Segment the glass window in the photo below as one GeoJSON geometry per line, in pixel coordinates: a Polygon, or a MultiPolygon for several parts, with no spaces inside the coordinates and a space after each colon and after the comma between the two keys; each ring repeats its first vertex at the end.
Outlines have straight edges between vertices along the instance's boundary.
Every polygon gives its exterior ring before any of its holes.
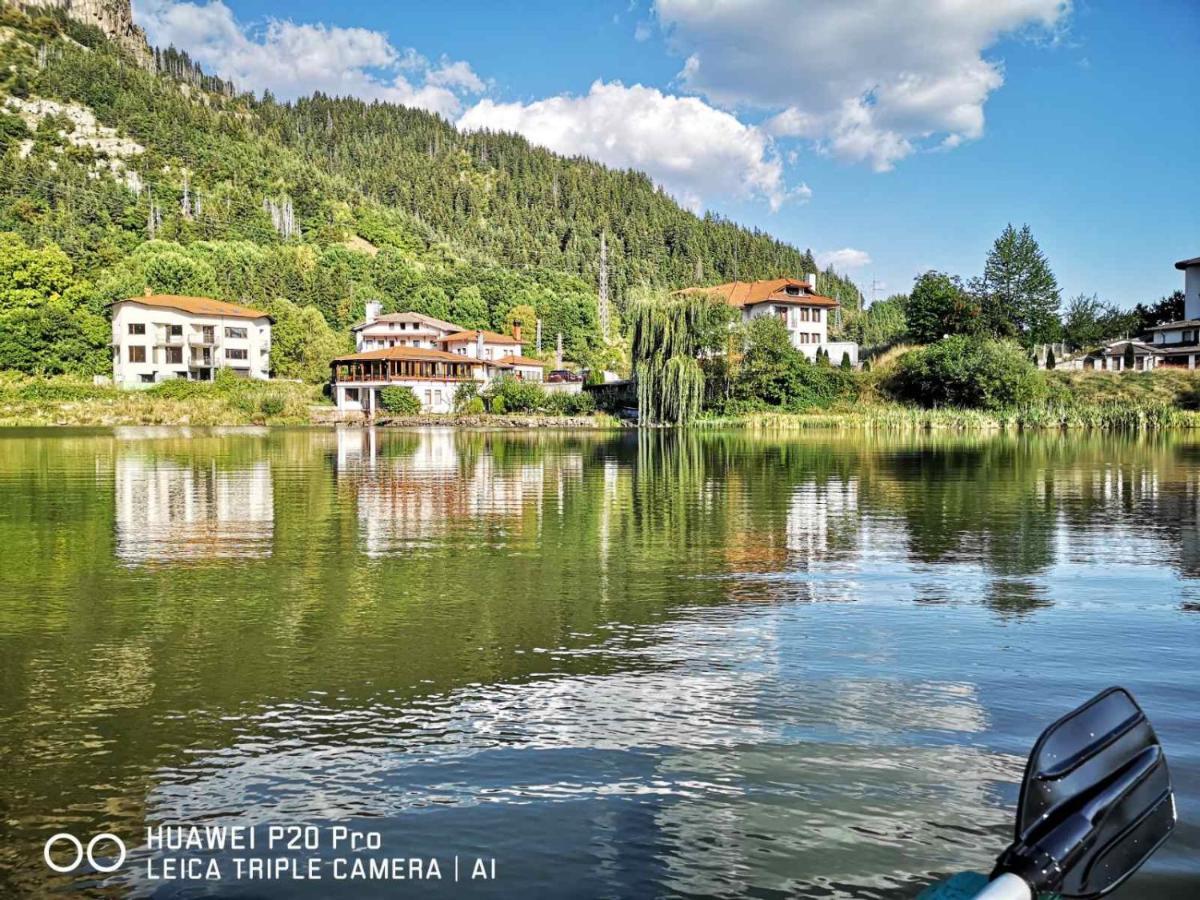
{"type": "Polygon", "coordinates": [[[169,326],[169,332],[171,336],[182,336],[182,325],[178,324],[174,324],[169,326]]]}
{"type": "Polygon", "coordinates": [[[166,363],[178,365],[182,363],[182,347],[168,347],[166,350],[166,363]]]}
{"type": "Polygon", "coordinates": [[[248,359],[248,351],[243,348],[237,349],[231,348],[226,350],[226,358],[230,360],[244,360],[248,359]]]}
{"type": "Polygon", "coordinates": [[[243,327],[225,327],[225,338],[242,339],[247,338],[247,329],[243,327]]]}
{"type": "Polygon", "coordinates": [[[128,333],[131,335],[144,335],[146,332],[146,328],[144,323],[130,323],[128,327],[128,333]]]}
{"type": "Polygon", "coordinates": [[[131,346],[128,348],[129,360],[130,363],[145,363],[146,359],[146,348],[143,346],[131,346]]]}

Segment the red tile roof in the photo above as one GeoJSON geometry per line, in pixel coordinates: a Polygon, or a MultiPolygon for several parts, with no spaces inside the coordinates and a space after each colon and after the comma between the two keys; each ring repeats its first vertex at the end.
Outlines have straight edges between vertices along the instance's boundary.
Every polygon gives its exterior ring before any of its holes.
{"type": "Polygon", "coordinates": [[[519,344],[523,343],[510,336],[500,334],[487,330],[467,330],[451,334],[442,339],[445,343],[469,341],[476,341],[479,334],[483,334],[484,343],[503,344],[519,344]]]}
{"type": "Polygon", "coordinates": [[[774,279],[749,282],[732,282],[705,288],[689,288],[679,293],[691,293],[704,292],[720,294],[730,306],[741,307],[764,302],[769,302],[822,307],[835,307],[839,305],[835,299],[817,294],[807,293],[809,286],[807,282],[789,278],[774,279]],[[799,294],[790,294],[785,291],[791,285],[799,290],[799,294]]]}
{"type": "Polygon", "coordinates": [[[538,359],[515,355],[502,357],[502,361],[513,365],[531,367],[546,367],[550,364],[538,359]]]}
{"type": "Polygon", "coordinates": [[[131,297],[119,302],[131,302],[153,307],[173,309],[195,315],[243,318],[271,318],[267,312],[209,298],[172,295],[147,295],[136,297],[131,297]]]}

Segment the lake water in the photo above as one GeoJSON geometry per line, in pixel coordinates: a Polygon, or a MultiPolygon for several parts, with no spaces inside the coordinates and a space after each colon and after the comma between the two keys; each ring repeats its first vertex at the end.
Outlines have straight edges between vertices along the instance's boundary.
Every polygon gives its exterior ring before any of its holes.
{"type": "MultiPolygon", "coordinates": [[[[1007,841],[1024,757],[1041,728],[1100,689],[1116,682],[1132,689],[1154,721],[1172,764],[1182,822],[1174,837],[1119,897],[1200,897],[1200,436],[980,436],[569,434],[274,430],[117,429],[0,432],[0,896],[38,896],[62,888],[77,896],[397,897],[911,897],[941,873],[988,866],[1007,841]],[[157,882],[148,879],[147,824],[340,825],[379,833],[385,855],[441,859],[442,882],[157,882]],[[42,842],[56,832],[121,835],[131,857],[114,875],[50,873],[42,860],[42,842]],[[451,882],[447,860],[495,859],[495,881],[451,882]]],[[[228,866],[235,852],[196,855],[228,866]]]]}

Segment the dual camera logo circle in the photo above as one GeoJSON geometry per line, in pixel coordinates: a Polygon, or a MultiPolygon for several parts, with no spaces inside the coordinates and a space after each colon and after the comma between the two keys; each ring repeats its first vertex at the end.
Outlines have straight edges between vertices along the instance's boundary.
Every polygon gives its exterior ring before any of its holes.
{"type": "Polygon", "coordinates": [[[61,832],[52,836],[45,842],[43,854],[47,866],[58,873],[72,873],[81,866],[85,857],[92,868],[99,873],[110,873],[116,871],[126,859],[126,846],[120,838],[111,833],[100,833],[91,838],[85,848],[81,841],[71,833],[61,832]],[[53,847],[60,842],[64,842],[74,847],[75,853],[74,861],[67,865],[63,865],[54,861],[51,855],[53,847]],[[95,851],[96,845],[108,841],[119,851],[115,862],[104,865],[97,861],[95,851]]]}

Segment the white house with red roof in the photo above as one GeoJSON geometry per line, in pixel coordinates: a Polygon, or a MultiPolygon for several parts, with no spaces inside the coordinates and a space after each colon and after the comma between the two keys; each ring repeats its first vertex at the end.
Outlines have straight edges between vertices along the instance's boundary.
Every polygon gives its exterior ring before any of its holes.
{"type": "Polygon", "coordinates": [[[815,359],[819,350],[827,350],[832,363],[839,364],[846,353],[855,366],[858,361],[858,345],[852,342],[831,342],[828,338],[830,316],[835,314],[840,305],[837,300],[817,293],[817,274],[810,274],[805,281],[792,278],[781,278],[748,282],[732,282],[705,288],[688,288],[685,293],[703,292],[720,295],[728,304],[740,310],[744,322],[763,316],[774,316],[782,322],[790,335],[793,346],[811,359],[815,359]]]}
{"type": "Polygon", "coordinates": [[[463,330],[459,326],[421,313],[411,312],[400,312],[382,315],[379,301],[367,302],[364,322],[354,325],[351,330],[355,337],[356,350],[360,352],[399,346],[407,346],[430,349],[438,349],[444,336],[463,330]]]}
{"type": "Polygon", "coordinates": [[[128,388],[146,387],[163,381],[175,379],[209,381],[223,368],[245,378],[264,380],[270,377],[271,318],[266,312],[205,297],[149,294],[115,302],[112,307],[113,381],[118,386],[128,388]]]}

